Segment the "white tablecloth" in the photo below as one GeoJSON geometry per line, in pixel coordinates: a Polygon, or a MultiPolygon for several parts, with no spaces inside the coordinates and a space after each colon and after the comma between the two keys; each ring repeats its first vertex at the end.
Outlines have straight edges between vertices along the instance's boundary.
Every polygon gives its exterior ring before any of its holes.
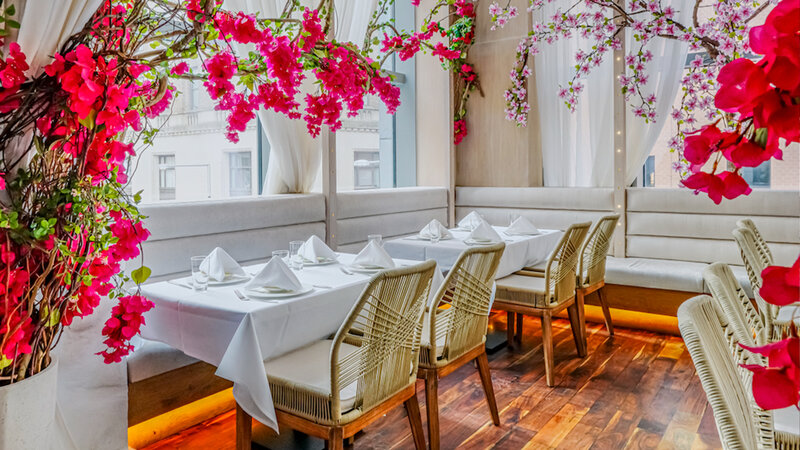
{"type": "MultiPolygon", "coordinates": [[[[318,288],[305,295],[283,299],[276,304],[258,300],[242,301],[233,292],[234,288],[242,288],[242,284],[220,287],[209,287],[208,292],[196,292],[185,287],[163,282],[147,285],[142,288],[143,294],[156,304],[146,315],[146,325],[142,330],[142,337],[165,343],[189,355],[218,367],[216,375],[234,382],[233,394],[239,404],[245,411],[265,425],[277,430],[277,423],[263,362],[327,337],[337,331],[369,280],[369,275],[360,274],[346,275],[340,269],[340,264],[306,267],[296,273],[303,284],[328,286],[332,289],[318,288]]],[[[436,269],[431,289],[431,297],[443,280],[440,271],[436,269]]],[[[349,264],[355,255],[340,254],[340,263],[349,264]]],[[[398,265],[411,265],[419,262],[395,260],[398,265]]],[[[263,266],[252,266],[245,269],[251,274],[263,266]]]]}
{"type": "MultiPolygon", "coordinates": [[[[564,233],[558,230],[542,230],[541,234],[533,236],[510,236],[505,234],[506,227],[499,227],[493,227],[504,240],[506,247],[497,270],[496,278],[501,278],[509,275],[527,266],[532,266],[546,261],[564,233]]],[[[384,248],[393,257],[420,261],[431,259],[436,261],[441,270],[449,270],[455,263],[460,253],[470,247],[462,241],[467,238],[470,232],[458,230],[450,230],[453,235],[453,239],[443,240],[436,244],[432,244],[427,240],[422,240],[415,236],[393,239],[384,242],[384,248]]]]}

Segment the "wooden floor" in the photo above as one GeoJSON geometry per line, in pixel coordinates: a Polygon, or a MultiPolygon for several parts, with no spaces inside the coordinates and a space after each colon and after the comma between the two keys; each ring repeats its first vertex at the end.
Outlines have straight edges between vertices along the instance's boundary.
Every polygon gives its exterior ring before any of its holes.
{"type": "MultiPolygon", "coordinates": [[[[646,448],[685,449],[721,448],[711,412],[687,350],[680,338],[641,331],[617,329],[615,338],[608,337],[604,327],[588,323],[589,355],[584,359],[578,358],[567,321],[557,321],[554,326],[556,386],[550,389],[545,385],[540,332],[537,319],[526,318],[523,347],[512,352],[503,349],[489,357],[502,426],[492,426],[477,371],[470,363],[439,382],[439,394],[442,449],[497,449],[642,449],[646,448]]],[[[147,449],[234,449],[234,413],[228,413],[152,445],[147,449]]],[[[403,408],[397,408],[356,437],[355,449],[403,449],[414,448],[403,408]]],[[[490,327],[505,331],[505,317],[493,315],[490,327]]],[[[424,422],[424,387],[418,383],[417,389],[424,422]]]]}

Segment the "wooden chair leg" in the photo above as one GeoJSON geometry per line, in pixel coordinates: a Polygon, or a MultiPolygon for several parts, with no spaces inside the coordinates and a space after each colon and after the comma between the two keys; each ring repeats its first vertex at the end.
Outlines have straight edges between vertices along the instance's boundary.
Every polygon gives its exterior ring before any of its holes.
{"type": "Polygon", "coordinates": [[[428,435],[429,445],[431,450],[438,450],[440,441],[439,428],[438,388],[438,377],[435,371],[431,370],[426,373],[425,382],[426,404],[428,423],[428,435]]]}
{"type": "Polygon", "coordinates": [[[609,335],[613,337],[614,332],[612,320],[607,300],[605,294],[605,287],[601,287],[597,292],[601,306],[603,311],[605,324],[609,335]]]}
{"type": "Polygon", "coordinates": [[[252,446],[252,417],[241,408],[237,402],[236,407],[236,450],[250,450],[252,446]]]}
{"type": "Polygon", "coordinates": [[[507,345],[509,349],[513,348],[514,335],[515,333],[514,327],[515,317],[515,313],[507,311],[507,345]]]}
{"type": "Polygon", "coordinates": [[[576,350],[579,357],[584,357],[585,355],[583,344],[583,339],[581,333],[580,323],[580,319],[576,300],[576,302],[571,305],[567,308],[568,316],[570,321],[570,325],[576,347],[576,350]]]}
{"type": "Polygon", "coordinates": [[[404,403],[415,444],[416,450],[425,450],[425,442],[418,401],[416,395],[415,395],[406,400],[404,403]]]}
{"type": "Polygon", "coordinates": [[[524,315],[520,313],[516,313],[516,325],[515,332],[516,342],[521,345],[519,346],[521,347],[523,331],[523,323],[524,315]]]}
{"type": "Polygon", "coordinates": [[[486,352],[484,350],[476,359],[481,380],[492,419],[495,426],[500,426],[500,421],[495,396],[491,379],[491,376],[486,352]]]}
{"type": "Polygon", "coordinates": [[[332,427],[329,431],[328,439],[326,443],[326,448],[329,450],[343,450],[344,446],[343,437],[343,432],[342,428],[336,427],[332,427]]]}
{"type": "Polygon", "coordinates": [[[550,387],[554,386],[554,358],[553,354],[554,350],[553,346],[552,327],[552,318],[549,311],[545,311],[540,318],[541,322],[543,345],[544,360],[545,364],[546,380],[548,386],[550,387]]]}
{"type": "Polygon", "coordinates": [[[585,313],[585,295],[583,291],[579,290],[576,296],[576,308],[578,312],[579,321],[582,340],[583,356],[585,356],[588,350],[588,346],[586,326],[585,313]]]}

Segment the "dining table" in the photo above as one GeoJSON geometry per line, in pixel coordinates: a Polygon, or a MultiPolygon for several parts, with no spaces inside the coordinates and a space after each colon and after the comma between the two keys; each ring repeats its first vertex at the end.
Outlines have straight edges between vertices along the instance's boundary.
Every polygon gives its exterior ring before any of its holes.
{"type": "MultiPolygon", "coordinates": [[[[306,266],[293,272],[303,284],[311,287],[311,291],[300,295],[270,300],[251,298],[242,300],[243,284],[211,286],[205,291],[195,291],[190,284],[191,277],[143,285],[140,292],[156,305],[145,314],[146,325],[141,330],[142,337],[167,344],[193,357],[217,367],[216,375],[233,382],[233,394],[238,404],[255,419],[277,431],[278,427],[264,362],[328,337],[337,331],[346,318],[373,274],[354,271],[349,268],[356,254],[337,253],[338,262],[324,265],[306,266]]],[[[443,281],[442,271],[436,270],[431,284],[429,303],[443,281]]],[[[418,264],[417,260],[393,259],[396,267],[418,264]]],[[[265,264],[257,264],[244,267],[249,276],[257,273],[265,264]]]]}
{"type": "MultiPolygon", "coordinates": [[[[498,226],[492,226],[506,245],[496,272],[496,278],[502,278],[522,269],[545,262],[563,235],[563,231],[557,230],[539,230],[539,234],[515,234],[507,232],[508,227],[498,226]]],[[[436,261],[439,268],[444,271],[448,271],[455,263],[458,257],[463,251],[472,246],[482,244],[467,243],[470,231],[465,229],[455,228],[448,230],[453,236],[449,239],[441,239],[436,243],[432,243],[430,239],[415,235],[391,239],[384,241],[383,248],[394,258],[398,258],[421,261],[432,259],[436,261]]]]}

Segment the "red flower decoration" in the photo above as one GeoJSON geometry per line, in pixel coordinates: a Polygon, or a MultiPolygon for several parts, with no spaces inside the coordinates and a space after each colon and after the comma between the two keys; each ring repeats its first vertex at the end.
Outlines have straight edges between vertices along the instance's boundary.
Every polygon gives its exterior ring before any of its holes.
{"type": "Polygon", "coordinates": [[[791,267],[770,266],[765,268],[761,273],[762,281],[762,286],[759,290],[760,296],[768,303],[780,306],[791,305],[789,304],[800,302],[800,257],[799,257],[791,267]]]}
{"type": "Polygon", "coordinates": [[[800,401],[800,338],[795,336],[759,347],[750,347],[740,344],[744,348],[751,352],[765,356],[768,360],[767,367],[756,365],[742,365],[753,373],[752,383],[754,399],[761,409],[771,410],[784,408],[792,406],[797,406],[800,401]]]}

